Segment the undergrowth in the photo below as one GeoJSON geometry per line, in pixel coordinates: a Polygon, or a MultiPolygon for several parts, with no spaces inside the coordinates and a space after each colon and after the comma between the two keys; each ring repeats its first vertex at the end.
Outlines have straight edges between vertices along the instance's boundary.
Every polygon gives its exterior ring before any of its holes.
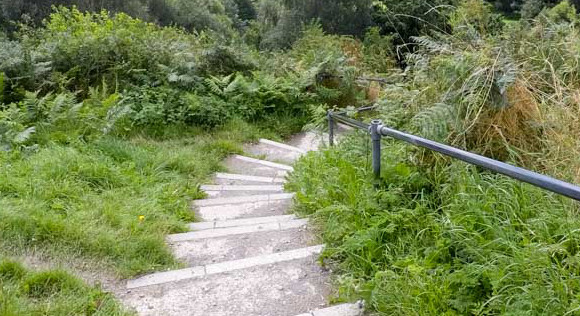
{"type": "Polygon", "coordinates": [[[131,315],[120,307],[111,294],[104,293],[101,289],[84,285],[82,281],[62,270],[30,271],[17,262],[0,258],[0,316],[35,315],[59,316],[64,315],[89,315],[118,316],[131,315]]]}
{"type": "Polygon", "coordinates": [[[296,165],[288,187],[297,192],[298,212],[312,216],[320,227],[323,240],[327,246],[322,259],[338,271],[339,299],[365,298],[371,309],[382,315],[571,315],[580,310],[580,267],[578,206],[572,201],[502,176],[480,171],[463,163],[435,157],[435,165],[423,164],[415,159],[414,149],[400,143],[384,142],[381,190],[373,190],[367,140],[354,137],[337,148],[317,153],[311,153],[296,165]]]}
{"type": "Polygon", "coordinates": [[[220,162],[228,154],[241,152],[241,142],[257,138],[259,130],[238,120],[211,134],[193,128],[178,128],[163,135],[149,136],[141,132],[126,139],[107,137],[88,143],[79,143],[67,146],[55,144],[31,154],[23,152],[0,152],[0,239],[11,242],[7,246],[11,252],[36,247],[48,249],[55,255],[75,254],[103,260],[112,265],[121,276],[127,277],[153,270],[177,265],[163,239],[166,234],[186,231],[186,223],[194,220],[189,204],[192,199],[204,197],[198,185],[214,172],[221,169],[220,162]]]}

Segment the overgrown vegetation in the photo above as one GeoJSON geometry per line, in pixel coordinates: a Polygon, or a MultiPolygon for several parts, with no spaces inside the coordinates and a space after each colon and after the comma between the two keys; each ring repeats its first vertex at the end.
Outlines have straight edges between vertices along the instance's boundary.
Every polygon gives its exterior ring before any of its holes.
{"type": "Polygon", "coordinates": [[[112,316],[129,315],[117,305],[112,295],[104,293],[100,289],[87,287],[80,280],[61,270],[54,270],[33,272],[23,267],[20,263],[2,258],[0,262],[0,314],[5,316],[28,315],[103,315],[112,316]]]}
{"type": "MultiPolygon", "coordinates": [[[[382,315],[574,315],[579,311],[580,275],[577,268],[579,211],[577,202],[393,140],[385,140],[381,189],[374,190],[370,168],[368,136],[362,138],[354,136],[337,148],[310,155],[298,163],[289,187],[297,192],[298,211],[312,216],[321,227],[323,240],[328,246],[324,260],[338,270],[339,299],[366,298],[372,310],[382,315]]],[[[571,3],[563,2],[542,12],[534,19],[507,24],[482,1],[465,1],[452,12],[447,20],[448,32],[411,38],[417,48],[405,57],[406,67],[398,81],[385,87],[384,97],[379,99],[379,109],[373,116],[382,118],[388,125],[491,157],[578,183],[578,159],[577,124],[579,116],[576,46],[580,40],[577,31],[578,16],[571,3]]]]}
{"type": "MultiPolygon", "coordinates": [[[[228,154],[242,151],[240,143],[262,137],[282,138],[308,125],[322,122],[326,110],[378,103],[377,115],[388,125],[574,182],[580,182],[578,90],[579,19],[573,2],[535,0],[486,2],[479,0],[404,1],[240,0],[110,1],[66,0],[60,1],[3,1],[0,8],[0,254],[10,256],[41,248],[51,257],[61,256],[100,261],[121,278],[178,265],[163,242],[166,234],[185,231],[185,223],[194,220],[188,206],[191,199],[204,197],[197,186],[220,167],[219,162],[228,154]],[[368,78],[383,77],[380,84],[368,78]]],[[[386,142],[382,189],[377,192],[370,187],[367,143],[355,137],[337,149],[310,155],[300,162],[289,186],[298,192],[300,211],[317,218],[327,245],[326,260],[338,268],[341,300],[364,296],[378,314],[574,314],[578,311],[577,205],[565,199],[402,144],[386,142]]],[[[9,260],[0,264],[2,310],[59,314],[122,314],[110,297],[62,272],[29,272],[9,260]],[[17,272],[18,278],[3,276],[3,269],[17,272]],[[62,294],[45,296],[51,290],[62,294]]]]}

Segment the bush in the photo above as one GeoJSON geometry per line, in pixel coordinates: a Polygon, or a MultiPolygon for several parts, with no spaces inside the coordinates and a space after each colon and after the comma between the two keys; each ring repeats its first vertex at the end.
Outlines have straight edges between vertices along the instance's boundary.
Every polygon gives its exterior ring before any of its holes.
{"type": "Polygon", "coordinates": [[[237,72],[248,73],[257,68],[256,64],[248,57],[250,53],[242,51],[238,48],[237,52],[235,48],[221,45],[216,45],[203,51],[200,57],[199,68],[200,73],[206,75],[229,75],[237,72]]]}
{"type": "Polygon", "coordinates": [[[70,79],[67,85],[73,90],[87,91],[89,86],[101,83],[103,77],[113,86],[126,82],[147,83],[168,79],[169,70],[191,68],[184,66],[194,61],[191,54],[196,48],[193,38],[174,28],[162,28],[130,17],[122,13],[111,16],[105,11],[98,13],[82,13],[75,8],[69,9],[60,7],[50,16],[44,28],[37,30],[33,39],[28,41],[28,45],[34,47],[52,66],[54,70],[64,74],[70,79]]]}
{"type": "Polygon", "coordinates": [[[201,126],[212,127],[224,124],[229,121],[232,117],[233,112],[232,107],[228,105],[226,101],[210,96],[199,96],[195,94],[189,94],[186,96],[188,108],[190,112],[187,116],[187,122],[193,124],[201,126]]]}
{"type": "Polygon", "coordinates": [[[58,295],[62,292],[70,292],[79,291],[82,287],[81,281],[64,271],[58,270],[53,271],[39,272],[27,277],[23,282],[23,290],[28,295],[35,298],[41,298],[54,295],[58,295]]]}
{"type": "Polygon", "coordinates": [[[0,280],[7,282],[8,281],[17,281],[21,279],[25,276],[26,272],[25,268],[19,263],[15,261],[8,260],[0,261],[0,280]]]}
{"type": "Polygon", "coordinates": [[[466,314],[509,315],[539,314],[562,315],[578,308],[577,297],[580,291],[577,241],[580,235],[574,227],[580,224],[576,216],[577,206],[574,202],[505,177],[478,171],[461,163],[425,165],[413,161],[412,149],[403,144],[390,141],[384,143],[381,190],[374,190],[366,143],[368,135],[363,139],[356,137],[347,138],[339,148],[310,154],[298,162],[287,187],[295,191],[299,212],[312,215],[314,222],[321,228],[323,241],[327,246],[322,258],[338,275],[340,299],[348,300],[363,296],[371,309],[381,315],[462,315],[466,314]]]}

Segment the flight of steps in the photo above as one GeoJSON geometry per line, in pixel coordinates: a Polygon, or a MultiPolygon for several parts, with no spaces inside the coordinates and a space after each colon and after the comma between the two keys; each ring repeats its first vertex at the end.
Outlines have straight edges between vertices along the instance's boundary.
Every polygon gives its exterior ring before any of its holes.
{"type": "Polygon", "coordinates": [[[323,136],[310,132],[297,135],[287,145],[265,140],[246,146],[245,151],[255,158],[238,155],[226,159],[227,173],[217,173],[212,184],[201,186],[209,198],[202,200],[194,201],[194,209],[204,221],[190,224],[190,232],[168,236],[167,240],[176,257],[187,264],[189,268],[150,274],[128,281],[126,294],[122,295],[122,300],[137,311],[139,315],[244,316],[349,316],[362,315],[362,307],[359,303],[328,306],[328,298],[330,294],[329,274],[319,265],[317,255],[323,250],[323,245],[315,244],[307,220],[288,213],[292,203],[293,194],[284,192],[283,185],[287,174],[293,170],[291,164],[307,151],[314,150],[323,142],[323,136]]]}

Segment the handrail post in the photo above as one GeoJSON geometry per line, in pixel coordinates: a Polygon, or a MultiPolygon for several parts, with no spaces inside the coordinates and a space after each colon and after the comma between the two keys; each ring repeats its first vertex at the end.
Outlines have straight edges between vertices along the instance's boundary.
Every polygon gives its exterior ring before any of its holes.
{"type": "Polygon", "coordinates": [[[334,146],[334,119],[332,115],[332,110],[328,110],[327,112],[327,116],[329,132],[329,146],[334,146]]]}
{"type": "Polygon", "coordinates": [[[381,139],[382,135],[380,130],[382,126],[382,120],[372,120],[370,127],[370,131],[372,142],[372,164],[375,183],[375,188],[378,188],[380,182],[381,166],[381,139]]]}

